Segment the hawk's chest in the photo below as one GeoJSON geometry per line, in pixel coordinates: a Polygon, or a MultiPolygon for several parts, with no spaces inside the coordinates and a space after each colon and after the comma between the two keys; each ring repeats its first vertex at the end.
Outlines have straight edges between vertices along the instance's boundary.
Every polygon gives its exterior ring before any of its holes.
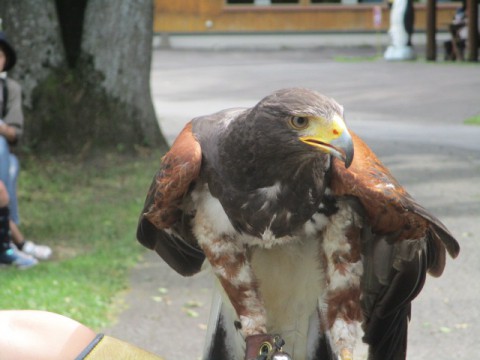
{"type": "Polygon", "coordinates": [[[207,184],[197,185],[192,193],[192,197],[196,210],[194,221],[194,227],[197,231],[196,235],[208,238],[214,238],[220,236],[226,236],[237,239],[246,245],[259,245],[267,248],[273,245],[296,241],[307,236],[315,234],[323,228],[328,220],[328,214],[325,214],[325,202],[313,197],[310,200],[310,204],[304,204],[304,208],[300,212],[291,206],[284,205],[277,197],[281,186],[277,184],[272,187],[259,189],[256,193],[247,196],[234,207],[227,202],[227,206],[218,198],[212,195],[207,184]]]}
{"type": "MultiPolygon", "coordinates": [[[[218,200],[219,204],[216,208],[221,208],[233,229],[240,233],[259,238],[269,235],[276,238],[296,235],[317,211],[323,198],[326,184],[324,172],[316,171],[315,166],[304,165],[292,174],[273,174],[265,172],[262,179],[262,173],[257,173],[254,178],[246,177],[243,182],[241,176],[236,177],[214,169],[206,169],[203,176],[204,186],[197,190],[197,194],[202,193],[218,200]]],[[[208,212],[205,206],[202,207],[208,212]]]]}

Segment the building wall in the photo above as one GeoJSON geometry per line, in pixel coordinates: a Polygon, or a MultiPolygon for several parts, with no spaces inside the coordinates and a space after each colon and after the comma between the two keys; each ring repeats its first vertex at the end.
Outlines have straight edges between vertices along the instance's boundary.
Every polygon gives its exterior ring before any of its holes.
{"type": "MultiPolygon", "coordinates": [[[[155,13],[154,28],[155,32],[182,33],[189,33],[198,32],[202,33],[255,32],[305,32],[328,31],[367,31],[376,30],[373,21],[373,8],[380,5],[382,14],[382,22],[380,29],[387,30],[389,26],[389,10],[387,5],[381,4],[311,4],[304,0],[298,5],[279,5],[265,6],[243,5],[227,5],[224,0],[184,0],[180,1],[164,0],[155,0],[155,13]]],[[[438,3],[437,8],[437,29],[446,29],[460,3],[438,3]]],[[[426,8],[424,4],[415,4],[415,30],[425,30],[426,24],[426,8]]]]}

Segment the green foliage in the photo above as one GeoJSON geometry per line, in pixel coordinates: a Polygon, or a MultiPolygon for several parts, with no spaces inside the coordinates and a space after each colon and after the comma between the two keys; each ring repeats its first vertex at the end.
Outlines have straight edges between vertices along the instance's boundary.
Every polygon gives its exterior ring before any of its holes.
{"type": "Polygon", "coordinates": [[[470,125],[476,125],[480,126],[480,114],[473,116],[465,120],[464,123],[470,125]]]}
{"type": "Polygon", "coordinates": [[[105,154],[101,157],[79,163],[73,158],[44,158],[28,157],[22,160],[22,170],[19,182],[19,202],[22,218],[21,229],[27,238],[52,246],[55,255],[52,260],[41,263],[35,267],[24,271],[8,268],[0,268],[2,281],[0,289],[0,309],[42,309],[66,315],[97,329],[105,327],[119,309],[114,300],[116,295],[128,286],[128,271],[138,260],[144,249],[135,240],[136,225],[150,181],[158,165],[159,153],[133,157],[105,154]]]}

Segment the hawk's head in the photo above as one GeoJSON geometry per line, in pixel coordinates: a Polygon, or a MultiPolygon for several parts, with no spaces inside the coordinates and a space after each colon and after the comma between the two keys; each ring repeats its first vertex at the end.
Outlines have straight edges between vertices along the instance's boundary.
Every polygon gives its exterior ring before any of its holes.
{"type": "Polygon", "coordinates": [[[343,108],[334,100],[312,90],[300,88],[292,88],[277,91],[260,101],[252,110],[247,117],[252,121],[256,136],[256,140],[265,151],[277,151],[280,155],[284,152],[293,153],[307,153],[312,154],[313,149],[318,156],[318,151],[335,156],[343,161],[346,167],[350,166],[354,153],[352,140],[343,119],[343,108]]]}

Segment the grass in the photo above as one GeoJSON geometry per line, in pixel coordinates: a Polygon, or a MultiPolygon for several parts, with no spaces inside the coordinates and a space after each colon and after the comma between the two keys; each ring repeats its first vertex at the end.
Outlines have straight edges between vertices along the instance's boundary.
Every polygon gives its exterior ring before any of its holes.
{"type": "Polygon", "coordinates": [[[350,63],[367,62],[371,62],[376,61],[382,58],[382,55],[378,55],[364,56],[336,56],[334,57],[334,61],[344,63],[350,63]]]}
{"type": "Polygon", "coordinates": [[[480,114],[473,116],[465,120],[464,123],[470,125],[475,125],[480,126],[480,114]]]}
{"type": "Polygon", "coordinates": [[[8,268],[1,268],[0,309],[38,309],[52,311],[74,318],[97,330],[108,325],[120,308],[114,301],[117,294],[128,287],[128,271],[139,259],[144,250],[135,240],[136,223],[151,179],[158,165],[159,154],[129,157],[110,154],[94,160],[79,163],[73,159],[48,158],[42,159],[33,157],[21,158],[22,170],[19,181],[19,203],[22,220],[21,229],[27,238],[50,245],[54,251],[54,258],[35,267],[24,271],[8,268]]]}

